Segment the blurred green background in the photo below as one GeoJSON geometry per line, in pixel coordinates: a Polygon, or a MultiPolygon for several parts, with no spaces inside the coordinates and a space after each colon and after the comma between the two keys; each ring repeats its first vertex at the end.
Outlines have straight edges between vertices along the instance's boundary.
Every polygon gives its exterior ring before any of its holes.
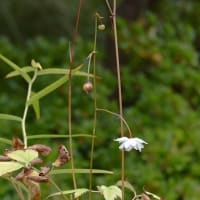
{"type": "MultiPolygon", "coordinates": [[[[200,195],[200,150],[199,146],[200,136],[200,108],[200,67],[199,62],[200,40],[200,20],[199,15],[200,1],[174,0],[120,0],[118,4],[118,27],[123,93],[124,117],[133,131],[135,136],[140,137],[148,142],[143,152],[139,153],[134,151],[126,154],[126,178],[140,193],[143,187],[150,191],[170,200],[198,200],[200,195]]],[[[78,1],[60,0],[33,0],[2,0],[0,8],[0,53],[7,57],[20,66],[29,65],[32,58],[39,62],[44,67],[69,67],[68,51],[69,43],[72,39],[77,9],[78,1]]],[[[106,25],[106,31],[98,33],[97,74],[102,77],[97,83],[97,107],[117,112],[117,88],[112,33],[108,11],[103,0],[84,1],[81,13],[79,35],[76,46],[74,63],[77,65],[83,63],[83,70],[87,71],[87,56],[92,51],[94,27],[94,12],[98,12],[104,17],[103,21],[106,25]]],[[[112,141],[119,136],[119,120],[113,116],[102,112],[97,114],[97,136],[95,140],[94,168],[112,170],[115,175],[101,175],[95,176],[95,185],[106,185],[115,184],[120,178],[120,152],[117,144],[112,141]]],[[[30,109],[27,121],[27,127],[29,135],[40,134],[67,134],[68,130],[67,119],[67,87],[66,85],[41,100],[41,120],[35,120],[33,110],[30,109]]],[[[0,113],[22,115],[24,107],[27,86],[21,78],[4,79],[5,75],[12,70],[4,63],[0,61],[0,113]]],[[[73,133],[92,133],[93,119],[93,96],[83,93],[82,86],[87,79],[74,76],[72,84],[72,125],[73,133]]],[[[90,138],[75,138],[74,142],[75,166],[79,168],[88,168],[90,155],[90,138]]],[[[21,137],[21,129],[19,123],[0,120],[1,133],[0,137],[11,139],[15,136],[21,137]]],[[[18,200],[11,184],[4,179],[0,179],[0,196],[2,200],[18,200]]],[[[71,175],[67,174],[55,177],[56,182],[63,190],[72,189],[71,175]]],[[[34,91],[38,91],[59,77],[49,76],[39,79],[34,86],[34,91]]],[[[68,147],[68,140],[47,140],[40,141],[32,140],[28,142],[50,144],[54,150],[58,144],[63,143],[68,147]]],[[[88,175],[78,175],[78,187],[88,187],[88,175]]],[[[55,190],[52,185],[44,185],[44,195],[55,190]]],[[[4,149],[9,147],[2,143],[0,150],[3,154],[4,149]]],[[[56,149],[47,162],[56,157],[56,149]]]]}

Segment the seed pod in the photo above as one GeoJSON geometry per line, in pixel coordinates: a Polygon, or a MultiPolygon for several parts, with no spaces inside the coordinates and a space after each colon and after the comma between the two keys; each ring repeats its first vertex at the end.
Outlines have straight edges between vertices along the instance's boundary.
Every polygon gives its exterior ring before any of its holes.
{"type": "Polygon", "coordinates": [[[90,81],[86,82],[83,86],[83,90],[87,93],[91,92],[93,88],[93,86],[91,82],[90,81]]]}

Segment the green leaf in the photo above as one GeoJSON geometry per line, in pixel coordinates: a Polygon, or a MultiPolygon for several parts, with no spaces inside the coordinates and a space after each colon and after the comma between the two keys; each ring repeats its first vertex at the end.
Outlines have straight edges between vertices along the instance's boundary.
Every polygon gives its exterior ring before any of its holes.
{"type": "Polygon", "coordinates": [[[81,196],[85,193],[89,191],[88,189],[84,188],[78,188],[80,189],[76,189],[74,195],[75,198],[77,198],[81,196]]]}
{"type": "Polygon", "coordinates": [[[68,81],[68,77],[66,75],[64,76],[53,83],[49,85],[43,89],[36,93],[31,97],[27,103],[29,104],[29,105],[34,103],[34,101],[38,101],[41,98],[45,96],[53,91],[62,85],[66,82],[68,81]]]}
{"type": "MultiPolygon", "coordinates": [[[[38,71],[38,75],[47,75],[51,74],[64,75],[69,75],[69,71],[71,70],[67,69],[53,68],[52,68],[49,68],[45,69],[38,71]]],[[[79,71],[79,69],[83,66],[81,65],[71,71],[72,73],[72,75],[79,76],[84,76],[95,77],[91,74],[86,73],[88,72],[79,71]]]]}
{"type": "MultiPolygon", "coordinates": [[[[32,105],[36,116],[36,119],[40,119],[40,109],[39,100],[35,100],[32,105]]],[[[36,93],[34,92],[32,92],[31,95],[32,96],[36,93]]]]}
{"type": "Polygon", "coordinates": [[[11,161],[6,162],[8,161],[4,162],[0,162],[0,176],[2,176],[6,174],[17,170],[23,167],[23,165],[17,162],[11,161]]]}
{"type": "Polygon", "coordinates": [[[105,200],[114,200],[118,198],[122,199],[122,193],[120,188],[114,185],[110,186],[106,187],[108,186],[101,185],[103,186],[97,186],[98,190],[103,194],[105,200]]]}
{"type": "Polygon", "coordinates": [[[25,164],[26,165],[30,163],[33,159],[38,158],[38,152],[34,150],[28,149],[24,150],[17,150],[10,153],[7,153],[7,156],[12,159],[25,164]]]}
{"type": "Polygon", "coordinates": [[[0,119],[8,120],[12,120],[21,122],[22,120],[22,118],[14,115],[6,114],[0,114],[0,119]]]}
{"type": "MultiPolygon", "coordinates": [[[[4,77],[9,78],[10,78],[20,75],[20,72],[15,70],[16,71],[13,71],[9,73],[4,77]]],[[[21,70],[26,73],[34,71],[34,68],[30,66],[24,66],[26,67],[22,67],[21,70]]]]}
{"type": "MultiPolygon", "coordinates": [[[[33,134],[35,135],[30,135],[29,134],[28,139],[34,139],[49,138],[47,139],[54,138],[69,138],[69,135],[65,134],[66,135],[51,134],[33,134]]],[[[86,134],[73,134],[72,136],[73,138],[78,137],[86,137],[88,138],[97,137],[92,135],[86,134]]]]}
{"type": "Polygon", "coordinates": [[[30,76],[25,72],[21,69],[23,68],[21,68],[10,60],[2,55],[1,53],[0,55],[0,59],[2,60],[12,68],[17,71],[18,71],[19,74],[29,83],[31,80],[30,76]]]}
{"type": "Polygon", "coordinates": [[[113,172],[112,171],[97,169],[91,169],[93,170],[89,169],[72,169],[74,170],[70,169],[55,169],[57,170],[53,170],[49,173],[52,174],[63,174],[70,173],[70,174],[74,172],[74,173],[87,174],[93,173],[94,174],[113,174],[113,172]]]}
{"type": "MultiPolygon", "coordinates": [[[[44,75],[53,74],[68,75],[70,71],[69,69],[54,68],[46,68],[48,69],[44,69],[38,72],[38,75],[44,75]]],[[[82,64],[77,67],[71,70],[72,75],[73,74],[79,70],[81,69],[82,65],[82,64]]]]}
{"type": "MultiPolygon", "coordinates": [[[[133,188],[133,184],[132,186],[128,181],[124,181],[124,186],[131,191],[136,194],[136,191],[134,187],[133,188]]],[[[122,180],[118,181],[116,185],[122,187],[122,181],[120,181],[122,180]]]]}
{"type": "MultiPolygon", "coordinates": [[[[47,75],[51,74],[64,75],[68,75],[69,73],[69,69],[53,68],[48,68],[44,69],[40,69],[42,70],[38,71],[38,75],[47,75]]],[[[16,70],[15,70],[11,72],[6,75],[6,78],[9,78],[14,77],[20,75],[20,72],[16,70]]],[[[22,67],[21,70],[27,73],[34,71],[34,68],[31,66],[24,66],[26,67],[22,67]]],[[[77,72],[77,71],[81,69],[82,65],[81,65],[76,68],[72,70],[72,74],[77,72]]]]}
{"type": "Polygon", "coordinates": [[[12,141],[4,138],[0,138],[0,142],[10,145],[12,145],[12,141]]]}
{"type": "Polygon", "coordinates": [[[58,192],[56,193],[54,193],[48,196],[46,199],[48,199],[52,197],[64,195],[74,194],[74,197],[77,198],[84,194],[85,193],[89,191],[88,189],[84,188],[80,188],[78,189],[70,190],[58,192]]]}

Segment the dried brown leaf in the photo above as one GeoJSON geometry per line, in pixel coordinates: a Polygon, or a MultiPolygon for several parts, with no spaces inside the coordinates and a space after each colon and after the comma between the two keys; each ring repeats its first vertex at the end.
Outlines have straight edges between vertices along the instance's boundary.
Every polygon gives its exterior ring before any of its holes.
{"type": "Polygon", "coordinates": [[[52,150],[51,149],[50,147],[42,144],[34,144],[36,145],[29,146],[29,149],[35,150],[36,151],[40,154],[44,156],[48,156],[52,150]]]}
{"type": "Polygon", "coordinates": [[[49,181],[47,177],[43,176],[28,176],[27,179],[35,182],[40,183],[48,182],[49,181]]]}
{"type": "Polygon", "coordinates": [[[6,156],[1,156],[0,154],[0,161],[11,161],[13,159],[10,159],[10,158],[6,156]]]}
{"type": "Polygon", "coordinates": [[[71,158],[67,149],[64,145],[60,145],[58,151],[58,156],[56,160],[52,165],[56,167],[59,167],[63,165],[68,162],[71,158]]]}
{"type": "Polygon", "coordinates": [[[51,169],[48,167],[41,167],[40,169],[39,176],[44,176],[49,173],[51,169]]]}
{"type": "Polygon", "coordinates": [[[18,138],[16,137],[12,139],[12,145],[15,150],[20,150],[24,149],[24,143],[18,138]]]}

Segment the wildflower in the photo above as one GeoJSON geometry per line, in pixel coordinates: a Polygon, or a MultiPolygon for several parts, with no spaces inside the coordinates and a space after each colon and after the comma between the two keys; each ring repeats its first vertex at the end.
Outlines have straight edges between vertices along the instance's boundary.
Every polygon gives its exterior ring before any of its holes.
{"type": "Polygon", "coordinates": [[[141,152],[142,148],[144,148],[144,144],[146,144],[148,143],[143,140],[139,138],[135,137],[134,138],[120,137],[122,138],[118,138],[113,141],[116,141],[120,143],[119,149],[127,151],[129,151],[133,149],[137,150],[141,152]]]}

